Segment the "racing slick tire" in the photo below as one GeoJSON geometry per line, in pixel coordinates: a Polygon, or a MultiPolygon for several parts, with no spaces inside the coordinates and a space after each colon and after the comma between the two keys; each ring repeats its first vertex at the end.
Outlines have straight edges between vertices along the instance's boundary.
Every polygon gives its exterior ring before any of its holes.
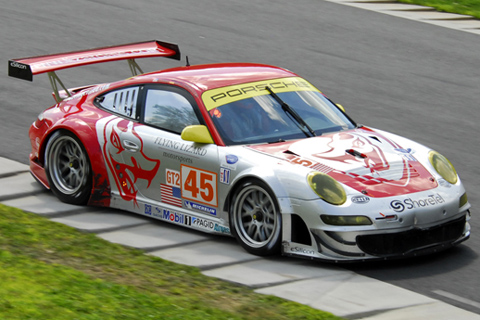
{"type": "Polygon", "coordinates": [[[279,253],[281,248],[281,230],[282,222],[280,210],[274,194],[266,184],[257,180],[248,180],[243,183],[237,188],[231,203],[230,214],[230,226],[232,233],[245,250],[253,254],[261,256],[273,255],[279,253]]]}
{"type": "Polygon", "coordinates": [[[76,205],[83,205],[88,202],[92,188],[92,174],[91,167],[88,155],[80,140],[71,132],[61,130],[54,133],[49,140],[46,147],[45,156],[45,172],[52,192],[63,202],[76,205]]]}

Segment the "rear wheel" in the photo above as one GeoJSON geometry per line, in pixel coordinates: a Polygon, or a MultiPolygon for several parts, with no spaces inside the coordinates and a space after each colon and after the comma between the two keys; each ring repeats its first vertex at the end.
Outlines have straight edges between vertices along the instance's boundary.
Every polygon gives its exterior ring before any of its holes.
{"type": "Polygon", "coordinates": [[[281,214],[275,197],[270,189],[265,183],[255,180],[251,180],[242,184],[237,190],[232,202],[230,213],[230,225],[234,235],[245,250],[253,254],[262,256],[276,254],[280,252],[281,240],[281,214]]]}
{"type": "Polygon", "coordinates": [[[85,149],[79,139],[73,134],[67,131],[57,131],[52,135],[47,144],[45,155],[45,170],[52,192],[62,201],[67,203],[79,205],[86,204],[91,193],[92,185],[92,176],[90,162],[85,149]]]}

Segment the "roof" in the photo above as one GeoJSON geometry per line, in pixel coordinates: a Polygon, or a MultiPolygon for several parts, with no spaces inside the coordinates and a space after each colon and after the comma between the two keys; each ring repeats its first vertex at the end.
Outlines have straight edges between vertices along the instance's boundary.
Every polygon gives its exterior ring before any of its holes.
{"type": "Polygon", "coordinates": [[[242,83],[279,78],[298,76],[287,70],[277,67],[268,65],[248,63],[224,63],[220,64],[212,64],[189,66],[174,68],[150,73],[135,77],[144,81],[147,76],[152,82],[165,81],[171,81],[186,84],[204,91],[216,88],[242,83]]]}

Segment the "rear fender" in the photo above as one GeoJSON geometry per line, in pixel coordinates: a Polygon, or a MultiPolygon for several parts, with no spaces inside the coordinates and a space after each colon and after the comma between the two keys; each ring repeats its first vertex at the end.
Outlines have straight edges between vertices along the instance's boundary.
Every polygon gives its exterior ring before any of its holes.
{"type": "Polygon", "coordinates": [[[96,132],[84,121],[76,119],[67,119],[53,127],[48,133],[48,138],[44,139],[40,149],[39,158],[43,160],[45,156],[45,151],[48,141],[53,133],[59,130],[64,130],[69,131],[79,138],[86,150],[92,167],[93,181],[92,192],[88,204],[94,206],[109,206],[110,202],[110,185],[104,159],[99,144],[96,132]]]}

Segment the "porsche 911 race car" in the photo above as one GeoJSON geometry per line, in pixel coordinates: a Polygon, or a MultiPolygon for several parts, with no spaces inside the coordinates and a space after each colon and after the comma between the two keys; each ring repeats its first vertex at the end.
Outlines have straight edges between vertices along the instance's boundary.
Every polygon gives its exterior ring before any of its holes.
{"type": "Polygon", "coordinates": [[[452,164],[438,152],[407,139],[384,131],[356,124],[345,112],[342,106],[335,104],[309,82],[296,74],[278,67],[247,63],[231,63],[185,66],[143,74],[135,58],[164,57],[180,60],[180,52],[177,45],[157,40],[109,47],[13,60],[9,61],[9,76],[32,81],[33,75],[47,73],[51,81],[56,104],[42,112],[31,126],[29,133],[32,146],[30,169],[37,180],[64,202],[117,208],[205,232],[234,236],[248,252],[258,255],[282,254],[313,259],[348,261],[402,257],[424,254],[448,248],[470,238],[470,205],[464,188],[452,164]],[[55,72],[62,69],[117,60],[128,60],[133,77],[121,81],[67,89],[55,72]]]}

